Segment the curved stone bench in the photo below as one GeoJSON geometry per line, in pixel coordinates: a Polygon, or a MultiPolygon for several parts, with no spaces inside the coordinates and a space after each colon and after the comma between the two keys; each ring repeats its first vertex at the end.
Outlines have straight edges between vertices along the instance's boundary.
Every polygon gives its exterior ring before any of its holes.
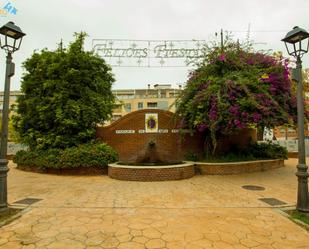
{"type": "Polygon", "coordinates": [[[135,166],[129,165],[109,164],[108,169],[108,176],[114,179],[132,181],[159,181],[178,180],[191,178],[195,175],[194,164],[193,162],[191,163],[187,163],[171,165],[161,166],[135,166]]]}
{"type": "Polygon", "coordinates": [[[238,174],[256,172],[267,171],[267,170],[279,168],[284,166],[284,160],[280,159],[276,159],[274,160],[270,160],[248,161],[244,162],[216,163],[211,163],[197,162],[195,163],[196,171],[203,175],[223,175],[238,174]]]}

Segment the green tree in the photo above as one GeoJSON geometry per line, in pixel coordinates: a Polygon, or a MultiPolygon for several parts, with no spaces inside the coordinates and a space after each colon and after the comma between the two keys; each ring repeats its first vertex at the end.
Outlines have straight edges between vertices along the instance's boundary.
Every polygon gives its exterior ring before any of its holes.
{"type": "Polygon", "coordinates": [[[33,149],[65,148],[88,142],[95,137],[95,129],[97,124],[101,124],[111,116],[114,103],[114,97],[111,91],[112,84],[114,81],[110,66],[106,64],[104,60],[99,57],[92,52],[85,51],[83,47],[86,34],[82,32],[75,34],[75,40],[69,45],[67,49],[60,47],[54,51],[49,51],[46,49],[35,53],[22,64],[26,71],[22,78],[21,88],[22,94],[17,101],[17,115],[14,116],[14,127],[20,136],[21,142],[33,149]]]}

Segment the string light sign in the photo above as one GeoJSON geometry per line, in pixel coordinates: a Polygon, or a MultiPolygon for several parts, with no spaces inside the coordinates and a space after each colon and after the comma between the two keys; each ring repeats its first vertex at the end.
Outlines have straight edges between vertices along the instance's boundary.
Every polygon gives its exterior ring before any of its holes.
{"type": "Polygon", "coordinates": [[[101,39],[94,39],[92,42],[92,47],[95,52],[113,66],[124,67],[190,67],[202,58],[204,45],[207,43],[203,40],[130,40],[101,39]]]}

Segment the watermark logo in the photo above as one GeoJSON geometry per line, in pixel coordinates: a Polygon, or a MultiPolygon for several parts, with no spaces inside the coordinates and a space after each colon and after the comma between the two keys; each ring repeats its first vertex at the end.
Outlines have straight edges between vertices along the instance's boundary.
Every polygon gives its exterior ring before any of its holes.
{"type": "Polygon", "coordinates": [[[6,17],[10,15],[16,15],[17,13],[17,8],[10,2],[8,2],[1,7],[3,8],[0,8],[0,16],[2,17],[6,17]]]}

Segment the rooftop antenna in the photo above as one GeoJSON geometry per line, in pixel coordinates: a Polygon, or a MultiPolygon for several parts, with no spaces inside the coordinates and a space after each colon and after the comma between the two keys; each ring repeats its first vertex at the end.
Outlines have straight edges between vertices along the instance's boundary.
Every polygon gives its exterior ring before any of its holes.
{"type": "Polygon", "coordinates": [[[246,42],[248,46],[250,43],[250,36],[251,28],[251,24],[249,21],[248,26],[246,38],[246,42]]]}
{"type": "Polygon", "coordinates": [[[221,42],[221,49],[223,52],[224,42],[223,38],[224,40],[223,35],[223,30],[222,27],[220,32],[221,42]]]}
{"type": "Polygon", "coordinates": [[[62,38],[61,38],[58,49],[61,51],[59,52],[63,52],[63,42],[62,38]]]}

